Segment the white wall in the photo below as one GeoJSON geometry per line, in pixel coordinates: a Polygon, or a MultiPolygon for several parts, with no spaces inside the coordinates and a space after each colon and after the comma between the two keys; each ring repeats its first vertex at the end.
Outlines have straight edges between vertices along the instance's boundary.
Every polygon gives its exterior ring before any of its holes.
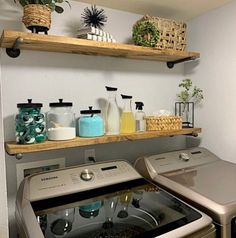
{"type": "Polygon", "coordinates": [[[236,9],[236,0],[222,7],[192,20],[188,24],[189,33],[188,34],[189,45],[191,50],[199,51],[201,54],[200,62],[196,64],[193,69],[194,64],[186,64],[185,73],[191,77],[197,85],[199,85],[204,91],[205,98],[203,107],[196,114],[196,120],[203,129],[202,136],[202,145],[208,148],[222,158],[236,163],[236,109],[235,105],[236,99],[235,93],[236,87],[236,37],[235,27],[236,17],[235,13],[236,9]]]}
{"type": "MultiPolygon", "coordinates": [[[[48,104],[60,98],[74,102],[74,110],[78,117],[80,110],[92,105],[96,108],[103,108],[106,97],[105,86],[107,85],[118,86],[119,93],[129,94],[134,96],[134,100],[143,100],[145,105],[144,109],[149,114],[160,109],[167,109],[173,111],[175,96],[178,90],[178,84],[183,78],[183,65],[178,65],[172,70],[168,69],[165,63],[131,60],[120,58],[97,57],[57,53],[22,51],[20,57],[16,59],[9,58],[4,51],[1,53],[3,104],[3,117],[5,132],[5,140],[14,140],[14,116],[17,112],[16,104],[20,102],[25,102],[28,98],[32,98],[34,102],[42,102],[44,105],[43,111],[48,111],[48,104]]],[[[105,145],[99,145],[91,147],[53,151],[46,153],[37,153],[25,155],[22,161],[17,161],[12,157],[6,155],[6,160],[8,195],[9,218],[10,224],[10,237],[15,238],[14,219],[14,205],[16,190],[16,163],[40,160],[45,160],[49,158],[65,157],[67,166],[83,163],[83,156],[85,148],[95,148],[96,152],[96,157],[98,161],[111,159],[126,159],[133,162],[139,155],[150,154],[183,148],[185,145],[185,137],[179,137],[155,139],[133,142],[124,142],[105,145]]],[[[74,36],[76,31],[80,24],[79,20],[83,9],[88,5],[70,1],[72,6],[71,11],[65,4],[65,13],[62,15],[53,14],[52,28],[50,34],[74,36]]],[[[125,42],[130,40],[132,25],[142,16],[109,9],[105,9],[108,16],[108,22],[105,30],[109,32],[120,42],[125,42]]],[[[0,21],[0,28],[21,30],[25,30],[19,22],[19,17],[16,17],[17,20],[11,19],[0,21]]],[[[118,104],[122,106],[120,95],[118,95],[118,104]]]]}
{"type": "MultiPolygon", "coordinates": [[[[7,201],[7,197],[6,178],[5,159],[4,158],[4,146],[3,125],[2,120],[0,120],[0,182],[1,180],[0,185],[0,213],[2,218],[0,220],[0,238],[7,238],[8,236],[8,216],[7,201]]],[[[2,93],[1,77],[1,64],[0,66],[0,118],[2,118],[2,102],[1,97],[2,93]]]]}

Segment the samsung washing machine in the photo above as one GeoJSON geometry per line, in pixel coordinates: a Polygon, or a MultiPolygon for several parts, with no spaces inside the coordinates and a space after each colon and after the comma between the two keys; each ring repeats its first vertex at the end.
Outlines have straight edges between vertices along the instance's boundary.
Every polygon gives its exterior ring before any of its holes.
{"type": "Polygon", "coordinates": [[[156,182],[160,187],[164,188],[184,200],[206,213],[212,217],[217,230],[217,237],[226,238],[236,238],[236,190],[234,186],[236,181],[236,164],[235,164],[222,160],[205,148],[200,148],[198,147],[190,149],[166,153],[140,158],[135,162],[135,167],[143,176],[156,182]]]}
{"type": "Polygon", "coordinates": [[[195,209],[144,179],[131,165],[124,161],[116,161],[114,162],[108,162],[92,164],[37,174],[25,178],[20,187],[17,194],[16,207],[16,219],[19,237],[24,238],[118,238],[129,238],[133,237],[140,238],[150,238],[154,237],[165,238],[192,237],[191,238],[215,238],[215,228],[210,217],[195,209]]]}

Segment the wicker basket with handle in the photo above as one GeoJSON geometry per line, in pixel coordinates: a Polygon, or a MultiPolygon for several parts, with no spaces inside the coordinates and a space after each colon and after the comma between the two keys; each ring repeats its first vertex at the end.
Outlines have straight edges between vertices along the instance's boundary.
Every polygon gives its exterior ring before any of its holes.
{"type": "Polygon", "coordinates": [[[147,116],[146,118],[145,116],[146,122],[146,127],[147,131],[158,131],[169,130],[167,131],[174,130],[178,130],[182,129],[182,118],[178,116],[147,116]]]}
{"type": "Polygon", "coordinates": [[[26,27],[27,28],[31,30],[35,27],[36,31],[46,31],[50,29],[51,23],[51,9],[45,5],[37,4],[29,4],[25,6],[24,7],[24,14],[22,20],[26,27]]]}
{"type": "Polygon", "coordinates": [[[182,22],[178,22],[174,20],[170,19],[167,19],[153,16],[145,15],[139,20],[138,20],[136,24],[140,22],[141,21],[149,21],[153,23],[159,29],[160,33],[160,37],[157,43],[156,47],[159,49],[172,49],[182,51],[186,50],[186,30],[187,26],[186,23],[182,22]]]}

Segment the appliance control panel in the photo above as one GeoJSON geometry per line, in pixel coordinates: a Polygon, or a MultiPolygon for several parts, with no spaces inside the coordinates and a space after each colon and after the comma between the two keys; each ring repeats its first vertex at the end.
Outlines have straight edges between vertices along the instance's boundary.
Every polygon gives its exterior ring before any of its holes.
{"type": "Polygon", "coordinates": [[[162,174],[168,172],[184,169],[193,167],[198,166],[209,163],[219,160],[219,158],[215,155],[206,149],[204,148],[197,147],[191,149],[171,152],[155,155],[149,156],[144,158],[146,166],[150,169],[148,170],[151,171],[155,174],[162,174]]]}
{"type": "Polygon", "coordinates": [[[63,169],[50,172],[42,173],[31,176],[25,179],[25,186],[29,186],[26,191],[28,191],[27,197],[30,201],[34,201],[48,198],[58,196],[79,192],[105,186],[123,182],[136,179],[141,178],[140,174],[126,161],[116,161],[112,162],[107,162],[91,164],[76,167],[68,168],[63,169]]]}

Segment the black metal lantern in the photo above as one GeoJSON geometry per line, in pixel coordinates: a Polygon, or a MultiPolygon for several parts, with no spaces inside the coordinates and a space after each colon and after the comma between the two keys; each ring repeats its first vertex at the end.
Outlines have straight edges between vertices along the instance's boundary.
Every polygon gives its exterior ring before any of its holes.
{"type": "Polygon", "coordinates": [[[176,102],[175,105],[175,115],[177,116],[181,116],[182,118],[182,127],[185,128],[193,128],[194,126],[194,103],[192,102],[176,102]]]}

